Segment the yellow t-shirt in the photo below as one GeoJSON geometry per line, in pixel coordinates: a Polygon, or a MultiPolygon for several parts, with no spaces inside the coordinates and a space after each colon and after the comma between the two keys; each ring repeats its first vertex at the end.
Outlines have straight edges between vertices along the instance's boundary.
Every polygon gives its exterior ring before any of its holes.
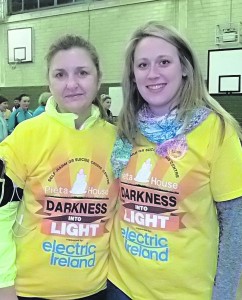
{"type": "MultiPolygon", "coordinates": [[[[15,283],[17,295],[28,297],[39,297],[49,299],[74,299],[94,294],[105,288],[108,268],[109,242],[113,214],[118,190],[111,170],[110,157],[115,137],[115,127],[103,120],[97,120],[89,129],[77,130],[50,116],[46,112],[38,117],[21,123],[16,129],[0,146],[0,155],[6,160],[6,172],[16,185],[24,189],[23,200],[20,204],[17,217],[13,231],[17,248],[16,262],[17,272],[15,283]]],[[[64,113],[61,119],[65,118],[64,113]]]]}
{"type": "Polygon", "coordinates": [[[109,279],[133,300],[211,300],[214,278],[216,273],[218,238],[218,224],[214,201],[226,201],[242,195],[242,151],[237,135],[228,125],[223,142],[219,144],[221,124],[220,120],[212,113],[203,123],[187,135],[188,150],[181,145],[171,145],[168,151],[168,156],[163,158],[155,154],[154,145],[144,140],[145,145],[134,148],[129,162],[122,174],[120,180],[120,202],[119,209],[114,221],[114,228],[111,238],[111,258],[109,272],[109,279]]]}

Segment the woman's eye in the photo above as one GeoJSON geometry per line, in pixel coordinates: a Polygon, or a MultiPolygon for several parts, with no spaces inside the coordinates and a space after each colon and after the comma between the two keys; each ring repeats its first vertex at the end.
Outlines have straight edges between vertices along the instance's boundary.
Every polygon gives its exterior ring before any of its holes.
{"type": "Polygon", "coordinates": [[[167,65],[171,62],[165,59],[163,60],[161,60],[160,64],[163,65],[167,65]]]}
{"type": "Polygon", "coordinates": [[[81,72],[80,70],[80,75],[83,76],[89,75],[88,74],[88,72],[83,70],[81,72]]]}
{"type": "Polygon", "coordinates": [[[143,69],[147,67],[147,63],[140,63],[138,66],[138,68],[143,69]]]}
{"type": "Polygon", "coordinates": [[[60,73],[56,73],[55,76],[57,78],[61,78],[65,75],[63,73],[59,72],[60,73]]]}

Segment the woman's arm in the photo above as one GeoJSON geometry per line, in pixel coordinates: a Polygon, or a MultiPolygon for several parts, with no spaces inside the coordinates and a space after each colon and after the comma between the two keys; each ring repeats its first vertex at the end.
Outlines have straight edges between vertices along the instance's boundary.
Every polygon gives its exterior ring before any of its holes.
{"type": "Polygon", "coordinates": [[[16,125],[15,122],[16,124],[16,118],[17,110],[14,110],[16,111],[12,112],[8,120],[8,131],[10,135],[13,131],[16,125]]]}
{"type": "Polygon", "coordinates": [[[238,287],[242,272],[242,197],[241,197],[228,201],[220,202],[216,203],[218,214],[219,226],[220,230],[219,241],[219,248],[218,257],[217,272],[213,291],[213,295],[212,300],[219,300],[223,299],[230,300],[235,300],[238,287]]]}
{"type": "Polygon", "coordinates": [[[0,290],[0,299],[13,300],[18,300],[17,296],[16,295],[15,289],[12,285],[12,287],[2,288],[0,290]]]}

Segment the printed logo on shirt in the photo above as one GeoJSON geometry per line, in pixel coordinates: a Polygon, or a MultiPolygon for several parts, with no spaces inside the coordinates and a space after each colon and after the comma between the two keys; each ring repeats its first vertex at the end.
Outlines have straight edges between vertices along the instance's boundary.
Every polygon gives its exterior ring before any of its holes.
{"type": "Polygon", "coordinates": [[[158,237],[158,234],[152,235],[146,232],[144,233],[139,233],[132,230],[128,227],[124,228],[121,228],[123,239],[124,237],[124,243],[126,251],[130,253],[132,256],[136,256],[141,257],[145,259],[158,261],[163,262],[168,262],[169,258],[169,251],[168,242],[167,238],[163,237],[158,237]]]}
{"type": "Polygon", "coordinates": [[[137,174],[134,179],[137,182],[144,183],[148,183],[149,181],[150,176],[152,171],[152,167],[151,160],[150,158],[143,163],[141,168],[140,169],[137,173],[137,174]]]}
{"type": "MultiPolygon", "coordinates": [[[[178,170],[174,161],[181,159],[185,154],[187,150],[188,149],[183,147],[183,141],[181,145],[179,141],[178,145],[174,145],[167,144],[166,154],[163,158],[168,162],[174,172],[175,178],[180,178],[178,170]]],[[[157,162],[153,165],[151,158],[146,158],[134,178],[135,181],[142,183],[149,182],[149,181],[151,174],[157,165],[157,162]]],[[[152,153],[155,155],[155,148],[151,147],[153,148],[142,148],[132,152],[131,157],[131,162],[133,157],[134,159],[138,156],[139,156],[139,160],[144,153],[144,156],[147,152],[152,153]]],[[[162,163],[163,167],[164,165],[164,160],[162,163]]]]}
{"type": "Polygon", "coordinates": [[[174,213],[177,209],[177,192],[170,192],[159,189],[152,188],[141,185],[134,185],[123,182],[121,182],[120,187],[120,196],[122,203],[121,214],[121,218],[126,222],[141,226],[163,230],[172,231],[176,231],[180,228],[183,228],[184,226],[181,222],[182,214],[174,213]]]}
{"type": "MultiPolygon", "coordinates": [[[[68,161],[64,162],[57,167],[50,175],[48,179],[49,182],[53,182],[51,181],[55,178],[56,174],[64,168],[70,166],[68,165],[72,165],[74,163],[79,163],[77,162],[85,163],[94,167],[101,172],[104,176],[108,185],[110,182],[108,175],[105,169],[96,162],[87,158],[81,157],[78,157],[70,159],[68,161]]],[[[79,172],[79,173],[84,178],[85,174],[83,174],[83,170],[82,168],[79,172]]],[[[77,176],[76,178],[78,178],[78,173],[77,176]]]]}
{"type": "Polygon", "coordinates": [[[55,240],[53,241],[49,241],[43,242],[42,247],[44,251],[50,254],[50,266],[56,266],[70,268],[90,268],[96,265],[96,245],[87,243],[86,244],[82,244],[78,242],[74,244],[65,244],[59,243],[55,240]]]}
{"type": "Polygon", "coordinates": [[[42,222],[42,232],[49,235],[54,235],[74,237],[78,237],[101,236],[105,231],[105,222],[102,222],[102,219],[107,216],[108,199],[90,199],[58,198],[54,198],[46,197],[45,200],[41,201],[43,206],[43,214],[48,215],[42,222]]]}
{"type": "Polygon", "coordinates": [[[121,175],[120,190],[120,196],[122,204],[120,211],[120,216],[122,220],[128,223],[144,227],[157,229],[158,230],[175,231],[185,227],[181,221],[183,213],[177,213],[179,198],[179,188],[178,184],[175,180],[179,175],[175,165],[172,160],[168,157],[161,160],[156,160],[146,156],[144,160],[141,160],[146,151],[154,152],[154,148],[136,150],[132,155],[133,157],[126,169],[121,175]],[[163,173],[165,178],[165,172],[169,172],[169,176],[166,178],[172,178],[174,181],[170,181],[166,179],[161,179],[163,173]],[[137,160],[143,163],[137,168],[137,160]],[[134,157],[139,154],[138,160],[134,157]]]}
{"type": "MultiPolygon", "coordinates": [[[[49,185],[44,188],[45,195],[43,199],[38,201],[41,205],[42,208],[37,213],[43,216],[41,232],[47,235],[74,237],[93,237],[102,236],[106,231],[105,226],[107,221],[107,217],[109,204],[109,192],[108,187],[109,179],[105,170],[97,163],[88,159],[82,158],[75,158],[59,165],[49,178],[47,182],[57,181],[57,173],[62,171],[65,175],[60,177],[66,179],[66,174],[68,174],[65,169],[76,163],[83,162],[82,167],[79,168],[73,181],[67,187],[59,186],[58,187],[49,185]],[[100,184],[98,183],[102,181],[107,183],[102,183],[102,188],[93,186],[88,186],[88,173],[94,171],[98,179],[92,183],[100,184]]],[[[64,180],[64,183],[68,183],[68,180],[64,180]]]]}

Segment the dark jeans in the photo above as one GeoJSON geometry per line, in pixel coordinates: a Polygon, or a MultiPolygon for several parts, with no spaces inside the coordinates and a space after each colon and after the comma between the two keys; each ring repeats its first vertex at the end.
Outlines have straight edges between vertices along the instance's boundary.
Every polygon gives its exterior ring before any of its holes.
{"type": "Polygon", "coordinates": [[[113,282],[108,281],[107,286],[107,298],[105,299],[110,300],[132,300],[132,299],[128,297],[128,296],[112,283],[113,282]]]}
{"type": "MultiPolygon", "coordinates": [[[[106,300],[107,298],[106,299],[107,290],[104,290],[98,293],[87,297],[75,299],[78,300],[106,300]]],[[[45,298],[28,297],[24,297],[18,296],[18,299],[21,300],[44,300],[45,298]]],[[[48,300],[47,298],[46,300],[48,300]]]]}

